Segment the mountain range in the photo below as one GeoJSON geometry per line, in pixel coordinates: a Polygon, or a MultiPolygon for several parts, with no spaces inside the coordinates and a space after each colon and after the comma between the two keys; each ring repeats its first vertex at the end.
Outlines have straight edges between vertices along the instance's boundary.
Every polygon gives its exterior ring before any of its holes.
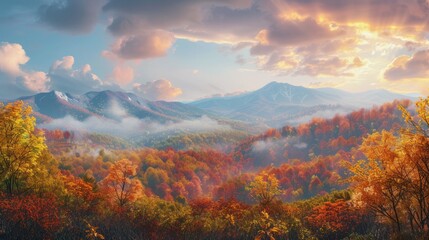
{"type": "Polygon", "coordinates": [[[397,99],[407,99],[416,100],[414,98],[380,89],[357,93],[352,93],[332,88],[322,88],[314,89],[291,85],[286,83],[272,82],[255,91],[233,96],[208,98],[189,103],[191,105],[226,118],[256,123],[264,123],[271,127],[279,127],[287,124],[294,125],[308,121],[315,117],[329,118],[337,114],[344,114],[360,108],[367,108],[397,99]]]}
{"type": "Polygon", "coordinates": [[[314,117],[331,117],[337,114],[344,114],[360,108],[367,108],[397,99],[408,99],[415,100],[415,98],[383,90],[374,90],[358,93],[352,93],[332,88],[324,88],[314,89],[291,85],[286,83],[272,82],[257,90],[233,96],[207,98],[189,103],[158,101],[150,101],[132,93],[108,90],[97,92],[90,92],[77,96],[57,91],[55,91],[17,98],[32,106],[39,123],[70,116],[81,121],[92,116],[114,120],[125,116],[129,116],[141,119],[149,119],[153,121],[162,123],[196,119],[205,116],[232,124],[241,123],[267,127],[277,127],[285,125],[296,125],[310,120],[314,117]]]}
{"type": "Polygon", "coordinates": [[[75,96],[70,94],[57,91],[53,91],[45,93],[41,93],[31,96],[18,98],[17,100],[22,100],[32,107],[39,122],[49,121],[51,119],[57,119],[70,116],[78,120],[83,120],[92,116],[110,119],[115,119],[126,116],[142,119],[150,119],[154,121],[160,122],[188,120],[201,117],[206,114],[204,111],[192,106],[178,102],[150,101],[131,93],[107,90],[99,92],[89,92],[79,96],[75,96]]]}

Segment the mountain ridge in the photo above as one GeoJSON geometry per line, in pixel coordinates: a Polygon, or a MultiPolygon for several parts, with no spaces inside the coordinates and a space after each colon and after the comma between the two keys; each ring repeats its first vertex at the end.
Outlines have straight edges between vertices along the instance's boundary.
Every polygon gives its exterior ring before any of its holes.
{"type": "Polygon", "coordinates": [[[62,118],[69,115],[81,121],[92,116],[97,117],[114,119],[123,115],[135,117],[140,119],[147,118],[161,122],[187,120],[197,118],[207,114],[204,111],[189,105],[178,102],[152,101],[142,98],[132,93],[108,90],[97,92],[93,91],[80,95],[74,95],[54,90],[52,91],[18,98],[10,101],[22,100],[32,107],[35,113],[36,117],[39,116],[38,121],[43,122],[46,117],[54,119],[62,118]]]}
{"type": "Polygon", "coordinates": [[[307,88],[300,86],[295,86],[287,83],[271,82],[259,89],[234,96],[207,98],[199,100],[189,103],[194,106],[212,113],[236,120],[256,123],[263,122],[272,127],[278,127],[284,124],[296,125],[303,122],[303,120],[309,120],[313,117],[330,117],[338,113],[344,114],[363,107],[369,107],[398,99],[407,99],[416,100],[414,98],[380,89],[356,93],[351,93],[343,90],[332,88],[307,88]]]}
{"type": "Polygon", "coordinates": [[[399,99],[406,99],[415,100],[416,98],[387,91],[383,89],[379,89],[357,93],[352,93],[334,88],[309,88],[273,81],[254,91],[231,96],[207,98],[188,103],[160,101],[150,101],[133,93],[127,92],[107,90],[101,91],[91,91],[81,95],[74,95],[58,91],[54,91],[21,97],[14,100],[22,100],[33,107],[38,122],[43,122],[64,117],[69,115],[78,120],[82,121],[90,117],[97,117],[118,120],[124,117],[129,116],[141,119],[149,119],[159,122],[174,122],[199,118],[206,115],[225,120],[237,121],[260,126],[277,127],[287,124],[294,125],[308,121],[315,117],[331,117],[337,114],[345,114],[362,107],[366,108],[399,99]]]}

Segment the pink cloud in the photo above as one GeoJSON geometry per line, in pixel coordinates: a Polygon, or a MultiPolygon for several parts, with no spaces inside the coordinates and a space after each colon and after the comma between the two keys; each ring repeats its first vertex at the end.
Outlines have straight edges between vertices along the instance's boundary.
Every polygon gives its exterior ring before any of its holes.
{"type": "Polygon", "coordinates": [[[396,58],[385,71],[384,74],[385,79],[391,81],[398,81],[414,79],[429,79],[429,50],[423,50],[417,52],[412,56],[401,56],[396,58]]]}
{"type": "Polygon", "coordinates": [[[115,66],[112,73],[110,77],[117,83],[120,85],[126,85],[132,82],[134,78],[134,69],[131,67],[123,65],[119,65],[115,66]]]}
{"type": "Polygon", "coordinates": [[[111,50],[103,53],[104,56],[108,58],[116,57],[116,58],[125,60],[157,58],[166,55],[168,50],[173,44],[175,40],[174,35],[169,32],[161,30],[152,30],[139,33],[138,35],[124,36],[117,39],[115,43],[111,46],[111,50]]]}
{"type": "Polygon", "coordinates": [[[30,59],[23,48],[20,44],[2,42],[4,43],[0,43],[0,73],[6,74],[5,80],[11,89],[18,87],[25,92],[34,92],[47,91],[49,87],[48,84],[50,82],[50,78],[43,72],[34,72],[23,70],[20,66],[27,63],[30,59]]]}
{"type": "Polygon", "coordinates": [[[20,44],[3,42],[4,43],[0,43],[0,71],[12,76],[18,76],[22,74],[21,65],[27,63],[30,59],[26,54],[25,50],[23,48],[20,44]]]}
{"type": "Polygon", "coordinates": [[[182,90],[179,88],[174,87],[172,83],[168,80],[164,79],[160,79],[162,80],[159,80],[148,82],[144,84],[135,84],[134,87],[134,92],[135,92],[146,98],[150,100],[171,100],[182,94],[182,90]]]}

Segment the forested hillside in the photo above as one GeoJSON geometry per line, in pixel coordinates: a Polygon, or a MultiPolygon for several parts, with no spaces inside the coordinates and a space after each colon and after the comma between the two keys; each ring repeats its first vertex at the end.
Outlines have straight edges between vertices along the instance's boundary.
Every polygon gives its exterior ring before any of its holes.
{"type": "Polygon", "coordinates": [[[428,220],[427,206],[429,199],[425,193],[429,191],[428,154],[429,98],[417,102],[416,107],[408,101],[397,101],[367,110],[362,109],[343,116],[339,115],[331,119],[314,119],[308,123],[293,127],[288,126],[269,130],[261,135],[239,138],[223,148],[210,147],[210,140],[218,135],[194,135],[171,139],[155,148],[130,148],[120,140],[94,135],[76,135],[69,131],[37,129],[31,108],[20,101],[1,106],[0,115],[1,133],[0,166],[1,188],[0,203],[1,237],[7,239],[283,239],[379,239],[409,237],[425,239],[428,220]],[[180,150],[180,143],[190,146],[199,145],[193,150],[180,150]],[[98,144],[82,144],[90,139],[98,144]],[[182,143],[188,137],[191,143],[182,143]],[[123,144],[120,149],[113,147],[123,144]]]}

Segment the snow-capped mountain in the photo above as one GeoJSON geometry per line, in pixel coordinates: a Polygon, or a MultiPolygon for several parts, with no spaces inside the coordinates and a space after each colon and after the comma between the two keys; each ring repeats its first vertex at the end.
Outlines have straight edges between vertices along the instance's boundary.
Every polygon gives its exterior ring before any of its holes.
{"type": "Polygon", "coordinates": [[[51,119],[55,119],[62,118],[66,116],[70,116],[78,120],[83,120],[91,116],[102,117],[112,119],[128,116],[135,117],[141,119],[145,118],[161,122],[185,120],[198,118],[206,114],[205,112],[195,107],[178,102],[150,101],[140,97],[132,93],[128,93],[116,91],[89,92],[83,95],[77,96],[57,91],[52,91],[45,93],[41,93],[31,96],[18,98],[17,100],[22,100],[32,107],[39,122],[45,121],[51,119]]]}

